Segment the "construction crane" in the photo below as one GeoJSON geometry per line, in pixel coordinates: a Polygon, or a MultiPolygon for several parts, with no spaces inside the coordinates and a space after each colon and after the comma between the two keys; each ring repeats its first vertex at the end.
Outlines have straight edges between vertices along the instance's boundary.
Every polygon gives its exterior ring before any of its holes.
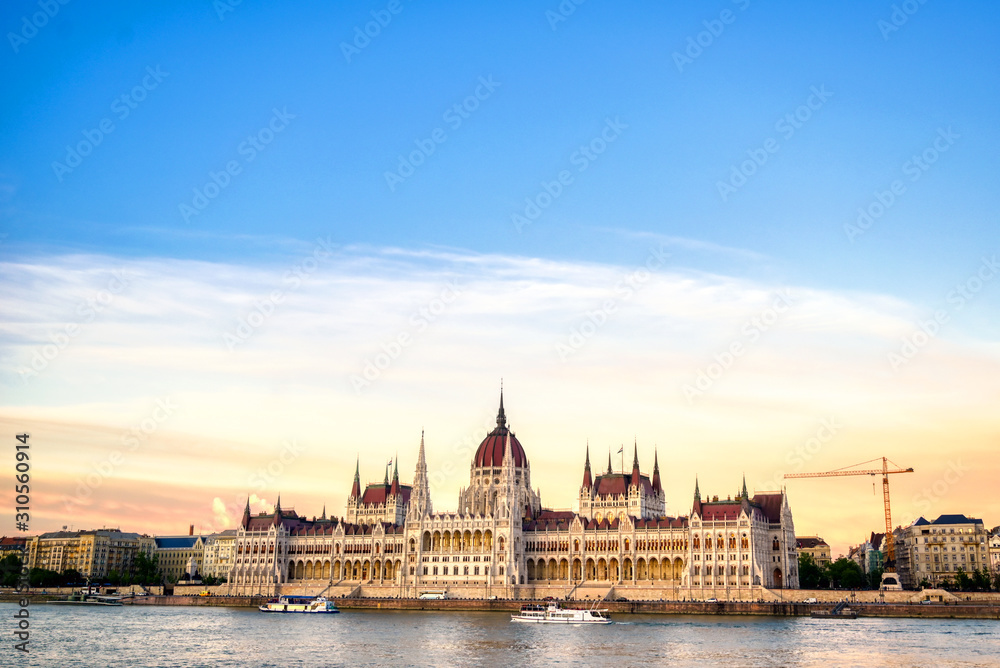
{"type": "Polygon", "coordinates": [[[892,527],[890,505],[889,483],[888,474],[915,472],[913,468],[902,468],[890,461],[885,456],[857,464],[828,472],[812,473],[800,473],[786,474],[783,478],[804,478],[867,475],[875,476],[882,475],[886,533],[885,531],[886,556],[884,573],[895,573],[895,558],[894,541],[892,537],[892,527]],[[859,469],[855,468],[879,461],[880,458],[882,465],[880,469],[859,469]],[[890,470],[889,463],[896,468],[890,470]]]}

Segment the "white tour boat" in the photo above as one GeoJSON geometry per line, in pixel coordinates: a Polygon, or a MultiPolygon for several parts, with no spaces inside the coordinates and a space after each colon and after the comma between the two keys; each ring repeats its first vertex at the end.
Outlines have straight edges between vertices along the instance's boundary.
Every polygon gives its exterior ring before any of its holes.
{"type": "Polygon", "coordinates": [[[519,612],[511,615],[511,621],[525,623],[550,623],[573,624],[609,624],[613,621],[606,615],[607,609],[576,609],[564,608],[552,601],[546,605],[536,604],[530,604],[522,606],[519,612]]]}
{"type": "Polygon", "coordinates": [[[300,596],[282,596],[278,598],[270,600],[264,605],[259,606],[259,610],[265,612],[294,613],[340,613],[334,602],[322,597],[300,596]]]}

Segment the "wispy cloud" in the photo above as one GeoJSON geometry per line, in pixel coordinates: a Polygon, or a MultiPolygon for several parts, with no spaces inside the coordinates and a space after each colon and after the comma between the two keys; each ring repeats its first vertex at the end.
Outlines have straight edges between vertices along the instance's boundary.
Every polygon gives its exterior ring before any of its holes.
{"type": "MultiPolygon", "coordinates": [[[[834,414],[844,425],[833,442],[810,462],[818,471],[864,460],[883,451],[908,467],[940,469],[940,434],[948,434],[949,454],[980,464],[952,493],[953,511],[976,495],[977,508],[1000,514],[980,476],[1000,428],[993,409],[1000,398],[1000,351],[996,343],[972,339],[956,327],[935,338],[907,368],[892,374],[884,359],[910,331],[922,308],[889,295],[841,292],[663,267],[630,292],[623,282],[642,268],[648,249],[636,255],[635,266],[569,262],[437,248],[334,247],[311,271],[294,272],[311,256],[305,243],[282,266],[75,255],[41,257],[0,264],[0,377],[5,399],[0,415],[9,433],[29,427],[45,438],[47,456],[32,464],[55,500],[74,494],[80,478],[122,447],[122,439],[164,396],[182,407],[92,491],[81,515],[96,523],[116,515],[136,529],[174,532],[190,523],[208,526],[229,515],[232,499],[281,497],[304,513],[342,512],[357,454],[362,453],[363,476],[381,479],[377,461],[398,451],[404,473],[412,463],[421,428],[427,428],[429,466],[439,472],[435,505],[447,509],[462,483],[476,436],[491,422],[499,377],[506,379],[508,414],[526,448],[547,505],[570,507],[577,488],[584,442],[599,450],[638,435],[644,468],[658,444],[672,511],[685,513],[695,470],[713,493],[734,489],[743,471],[750,480],[773,480],[788,453],[814,433],[820,419],[834,414]],[[688,403],[681,389],[749,330],[760,334],[696,403],[688,403]],[[613,316],[567,361],[555,349],[597,304],[614,303],[613,316]],[[78,306],[100,294],[116,271],[133,278],[94,318],[82,322],[78,306]],[[74,321],[80,329],[38,373],[25,379],[21,371],[74,321]],[[270,302],[275,308],[235,350],[228,348],[223,336],[270,302]],[[795,305],[765,329],[743,329],[785,291],[795,305]],[[274,476],[253,478],[292,440],[306,450],[274,476]],[[351,382],[370,364],[379,371],[361,393],[351,382]],[[150,515],[150,506],[176,494],[174,508],[150,515]]],[[[795,487],[796,523],[824,516],[828,495],[806,487],[795,487]]],[[[42,516],[49,529],[70,522],[57,506],[42,516]]],[[[917,479],[899,482],[901,499],[918,493],[917,479]]],[[[877,509],[861,498],[854,509],[878,521],[877,509]]]]}

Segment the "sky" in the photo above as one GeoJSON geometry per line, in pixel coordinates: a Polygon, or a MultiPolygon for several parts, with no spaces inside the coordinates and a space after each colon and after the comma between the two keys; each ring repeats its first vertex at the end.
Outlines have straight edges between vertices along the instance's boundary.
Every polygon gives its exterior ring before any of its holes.
{"type": "MultiPolygon", "coordinates": [[[[593,461],[634,444],[645,471],[658,456],[671,515],[688,514],[696,476],[703,495],[735,495],[743,478],[758,492],[787,487],[798,535],[823,535],[838,555],[885,525],[876,478],[783,479],[783,474],[829,471],[885,456],[910,473],[891,477],[894,525],[956,512],[1000,524],[997,400],[1000,396],[998,173],[1000,10],[994,3],[791,3],[513,2],[487,8],[438,2],[274,3],[207,1],[166,3],[7,2],[0,9],[0,83],[0,422],[4,439],[31,434],[30,532],[111,526],[159,535],[232,528],[249,496],[256,510],[268,510],[278,497],[304,515],[343,514],[357,461],[364,480],[380,482],[390,458],[409,482],[423,431],[436,509],[454,508],[475,448],[494,422],[502,377],[506,409],[547,507],[573,508],[588,446],[593,461]]],[[[17,535],[12,496],[0,533],[17,535]]]]}

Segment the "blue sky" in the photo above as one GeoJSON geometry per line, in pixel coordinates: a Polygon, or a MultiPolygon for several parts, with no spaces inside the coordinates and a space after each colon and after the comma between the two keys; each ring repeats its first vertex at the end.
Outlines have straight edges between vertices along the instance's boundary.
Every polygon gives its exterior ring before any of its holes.
{"type": "MultiPolygon", "coordinates": [[[[492,8],[401,2],[399,14],[347,62],[342,49],[385,3],[241,3],[221,16],[210,1],[136,6],[124,2],[99,12],[70,2],[30,40],[1,52],[5,95],[0,165],[9,194],[4,213],[8,247],[35,253],[75,250],[191,258],[267,261],[277,236],[305,240],[331,233],[344,244],[459,247],[477,251],[629,263],[638,252],[634,243],[608,229],[651,232],[755,251],[771,260],[753,267],[728,265],[724,258],[692,257],[689,261],[707,269],[774,271],[814,285],[881,290],[928,302],[996,242],[997,155],[997,8],[990,3],[926,3],[886,40],[877,22],[892,20],[892,4],[852,3],[808,7],[778,3],[583,3],[564,21],[549,25],[558,3],[510,3],[492,8]],[[904,178],[908,192],[863,236],[850,243],[842,227],[896,178],[904,178]],[[533,224],[518,233],[510,218],[565,168],[575,180],[533,224]],[[232,159],[244,169],[205,210],[187,223],[177,209],[232,159]],[[115,124],[114,132],[59,183],[52,166],[105,117],[115,124]],[[771,137],[780,149],[724,203],[716,184],[771,137]],[[915,184],[901,174],[903,163],[930,146],[940,128],[950,128],[961,137],[915,184]],[[438,127],[447,137],[413,174],[391,192],[383,176],[438,127]],[[617,118],[629,127],[581,174],[571,161],[574,151],[599,136],[607,118],[617,118]],[[243,139],[265,127],[276,107],[296,116],[250,164],[237,150],[243,139]],[[111,108],[111,102],[141,83],[148,66],[168,74],[123,120],[111,108]],[[833,94],[790,138],[775,123],[806,102],[814,85],[833,94]],[[730,23],[680,72],[673,57],[726,10],[730,23]],[[475,92],[481,76],[500,84],[455,129],[442,115],[475,92]]],[[[14,33],[35,3],[6,3],[0,25],[14,33]]]]}
{"type": "MultiPolygon", "coordinates": [[[[52,436],[54,509],[84,471],[167,396],[184,406],[122,470],[82,501],[94,525],[128,515],[187,527],[162,511],[185,461],[169,456],[207,438],[239,453],[182,492],[177,512],[194,522],[226,524],[220,507],[248,492],[243,461],[265,461],[285,438],[310,443],[324,464],[351,470],[359,450],[412,461],[415,432],[427,426],[429,457],[445,461],[493,418],[496,380],[507,377],[509,411],[556,507],[579,476],[552,452],[576,462],[582,442],[604,447],[637,437],[646,459],[656,443],[680,445],[671,475],[673,512],[684,512],[695,472],[717,492],[736,491],[740,475],[769,484],[822,420],[842,420],[844,442],[807,461],[808,468],[832,469],[871,457],[876,442],[928,476],[901,488],[906,522],[928,508],[973,514],[999,464],[995,456],[1000,358],[996,330],[1000,293],[988,263],[1000,249],[997,119],[1000,9],[993,3],[793,3],[513,2],[484,7],[438,3],[204,2],[65,4],[46,19],[38,2],[7,2],[0,11],[0,77],[5,103],[0,109],[1,422],[52,436]],[[696,401],[683,391],[735,342],[749,345],[747,354],[696,401]],[[942,308],[947,320],[913,361],[897,367],[887,357],[942,308]],[[283,293],[274,315],[234,348],[224,338],[277,288],[283,293]],[[401,334],[414,342],[362,392],[351,381],[401,334]],[[796,305],[757,341],[743,329],[787,289],[796,305]],[[944,497],[922,493],[960,455],[978,471],[944,497]],[[610,298],[614,313],[568,357],[559,352],[610,298]],[[418,314],[446,296],[450,280],[461,295],[425,328],[418,314]],[[53,356],[39,357],[73,325],[81,330],[53,356]],[[642,279],[641,271],[658,252],[670,258],[642,279]],[[950,297],[958,284],[973,291],[960,308],[950,297]],[[850,232],[861,208],[873,213],[870,225],[850,232]],[[298,285],[287,276],[317,258],[298,285]],[[126,287],[112,291],[116,271],[130,277],[126,287]],[[110,300],[96,315],[86,304],[110,300]],[[559,6],[576,9],[556,22],[559,6]]],[[[340,502],[350,485],[312,467],[285,483],[305,506],[340,502]]],[[[801,494],[795,516],[815,531],[848,524],[817,497],[801,494]]],[[[880,510],[864,499],[848,523],[878,528],[880,510]]],[[[463,480],[455,472],[442,481],[443,508],[463,480]]],[[[54,527],[67,522],[58,509],[42,515],[54,527]]],[[[828,529],[834,541],[854,540],[845,529],[828,529]]]]}

